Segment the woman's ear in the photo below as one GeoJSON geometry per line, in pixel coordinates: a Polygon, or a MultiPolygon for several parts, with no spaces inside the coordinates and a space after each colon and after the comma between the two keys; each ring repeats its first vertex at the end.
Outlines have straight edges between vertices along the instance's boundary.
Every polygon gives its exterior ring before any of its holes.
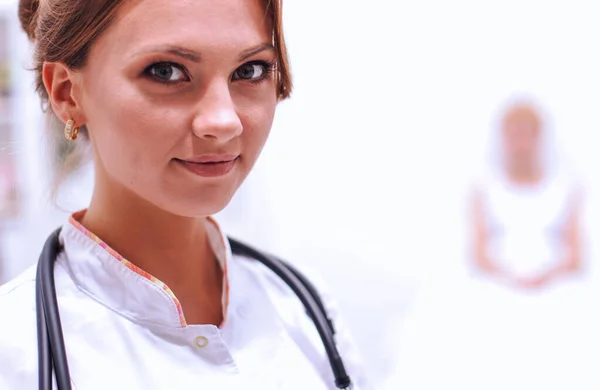
{"type": "Polygon", "coordinates": [[[78,80],[77,76],[66,64],[57,62],[43,63],[42,76],[44,85],[48,93],[49,101],[51,107],[56,116],[65,124],[69,119],[74,120],[77,127],[84,126],[86,120],[82,109],[76,98],[76,89],[78,85],[78,80]]]}

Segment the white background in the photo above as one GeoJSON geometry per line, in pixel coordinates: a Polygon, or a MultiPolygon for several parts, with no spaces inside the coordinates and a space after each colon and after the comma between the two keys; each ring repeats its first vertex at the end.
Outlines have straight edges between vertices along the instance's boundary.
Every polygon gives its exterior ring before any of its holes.
{"type": "MultiPolygon", "coordinates": [[[[567,156],[586,186],[587,205],[584,223],[587,229],[590,262],[594,253],[593,232],[598,232],[599,176],[593,170],[600,162],[595,142],[600,130],[600,28],[597,1],[502,0],[494,1],[286,0],[284,6],[284,19],[295,84],[293,98],[280,105],[270,141],[236,206],[252,210],[242,219],[230,209],[222,216],[228,225],[240,222],[233,231],[293,261],[307,263],[324,273],[342,306],[373,377],[374,387],[394,369],[395,359],[403,352],[396,346],[397,333],[416,295],[430,276],[450,278],[464,271],[465,227],[465,193],[471,175],[482,162],[495,115],[505,100],[517,92],[535,96],[550,114],[563,155],[567,156]]],[[[39,177],[44,171],[37,160],[40,121],[34,114],[38,108],[29,91],[30,81],[24,73],[22,117],[28,121],[22,130],[24,178],[28,186],[29,215],[6,240],[13,274],[34,261],[44,236],[55,220],[37,215],[45,190],[39,177]]]]}

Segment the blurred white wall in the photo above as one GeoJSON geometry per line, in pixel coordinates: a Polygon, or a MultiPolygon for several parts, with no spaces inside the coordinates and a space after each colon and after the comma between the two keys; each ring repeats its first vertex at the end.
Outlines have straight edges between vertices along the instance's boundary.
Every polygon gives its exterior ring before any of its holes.
{"type": "MultiPolygon", "coordinates": [[[[270,140],[259,162],[246,196],[252,212],[241,218],[243,225],[236,225],[237,212],[223,212],[236,234],[293,261],[306,263],[326,275],[346,314],[376,384],[394,367],[396,328],[425,278],[463,272],[465,234],[464,196],[472,172],[481,164],[494,113],[513,92],[526,92],[536,97],[551,114],[563,149],[587,186],[586,226],[591,234],[600,232],[598,214],[600,175],[593,174],[600,161],[594,141],[600,128],[600,57],[597,50],[600,25],[595,21],[600,6],[595,0],[560,2],[536,0],[459,1],[305,0],[284,2],[285,24],[295,83],[294,97],[280,106],[270,140]]],[[[24,174],[31,189],[28,202],[31,210],[21,227],[13,232],[10,248],[13,273],[35,260],[34,255],[57,214],[40,222],[39,209],[45,170],[37,161],[40,133],[36,104],[31,103],[30,79],[23,73],[24,104],[20,115],[28,121],[23,128],[24,174]]],[[[27,53],[19,48],[19,55],[26,59],[27,53]]]]}

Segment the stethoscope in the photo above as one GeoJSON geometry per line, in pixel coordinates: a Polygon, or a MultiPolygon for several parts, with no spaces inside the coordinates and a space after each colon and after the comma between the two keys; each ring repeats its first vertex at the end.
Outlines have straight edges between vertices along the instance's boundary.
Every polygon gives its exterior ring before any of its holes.
{"type": "MultiPolygon", "coordinates": [[[[56,382],[59,390],[71,390],[71,382],[55,288],[54,273],[54,264],[61,249],[59,234],[61,229],[57,229],[48,238],[44,246],[38,262],[36,282],[36,305],[38,344],[39,390],[52,390],[53,369],[56,377],[56,382]]],[[[293,267],[283,261],[261,252],[236,240],[229,238],[230,246],[233,253],[237,255],[252,258],[262,263],[280,277],[293,291],[303,304],[308,315],[315,325],[326,351],[335,379],[336,388],[348,390],[352,388],[351,380],[346,371],[334,339],[335,330],[332,322],[328,317],[322,301],[313,285],[299,272],[293,267]]]]}

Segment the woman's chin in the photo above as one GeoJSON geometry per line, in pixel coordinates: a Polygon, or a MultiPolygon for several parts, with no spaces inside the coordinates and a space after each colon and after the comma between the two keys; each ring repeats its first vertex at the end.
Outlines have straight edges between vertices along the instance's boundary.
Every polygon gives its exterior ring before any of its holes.
{"type": "Polygon", "coordinates": [[[208,199],[187,201],[179,202],[175,204],[167,205],[163,209],[171,214],[183,217],[192,218],[200,218],[214,215],[225,209],[231,199],[229,197],[224,199],[218,199],[210,200],[208,199]]]}

